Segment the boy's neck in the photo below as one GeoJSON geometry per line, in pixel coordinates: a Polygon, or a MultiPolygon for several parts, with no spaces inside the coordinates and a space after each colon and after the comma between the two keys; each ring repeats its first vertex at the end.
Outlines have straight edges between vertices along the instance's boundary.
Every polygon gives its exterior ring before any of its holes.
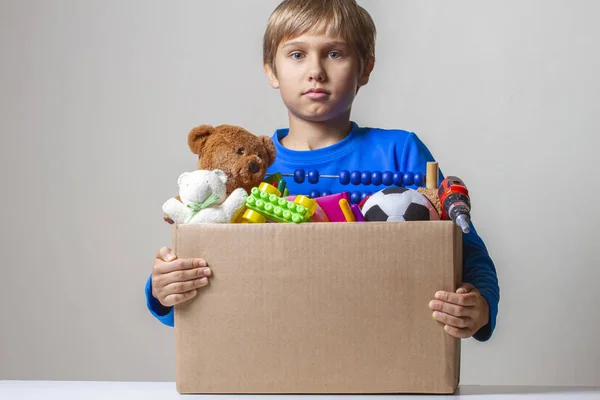
{"type": "Polygon", "coordinates": [[[287,136],[281,140],[281,144],[286,148],[293,150],[315,150],[335,144],[343,140],[351,131],[350,113],[348,112],[335,119],[321,122],[316,122],[304,120],[290,114],[289,119],[289,132],[287,136]]]}

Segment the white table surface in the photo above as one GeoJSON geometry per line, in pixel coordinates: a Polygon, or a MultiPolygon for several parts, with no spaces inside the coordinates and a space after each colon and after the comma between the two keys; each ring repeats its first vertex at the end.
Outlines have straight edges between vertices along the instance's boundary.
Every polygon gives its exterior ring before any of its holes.
{"type": "Polygon", "coordinates": [[[377,400],[397,399],[408,400],[439,400],[445,398],[473,400],[493,399],[522,400],[547,399],[567,399],[571,400],[588,399],[600,399],[600,387],[593,388],[577,387],[522,387],[500,386],[460,386],[459,391],[454,396],[438,395],[352,395],[348,396],[336,395],[238,395],[180,395],[176,390],[174,382],[95,382],[73,381],[0,381],[0,400],[21,400],[40,399],[49,400],[58,399],[62,400],[81,399],[89,400],[100,399],[118,400],[123,399],[133,400],[138,399],[148,400],[157,399],[165,400],[174,399],[183,400],[191,398],[197,398],[223,400],[236,398],[246,400],[268,399],[268,400],[308,398],[312,399],[331,400],[347,399],[358,400],[370,399],[377,400]]]}

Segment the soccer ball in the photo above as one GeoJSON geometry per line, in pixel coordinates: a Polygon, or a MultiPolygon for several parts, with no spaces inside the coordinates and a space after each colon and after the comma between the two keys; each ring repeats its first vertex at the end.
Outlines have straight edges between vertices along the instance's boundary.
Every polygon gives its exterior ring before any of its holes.
{"type": "Polygon", "coordinates": [[[384,189],[373,194],[366,200],[361,209],[366,221],[418,221],[439,220],[440,218],[438,213],[427,197],[416,190],[402,187],[394,187],[384,189]]]}

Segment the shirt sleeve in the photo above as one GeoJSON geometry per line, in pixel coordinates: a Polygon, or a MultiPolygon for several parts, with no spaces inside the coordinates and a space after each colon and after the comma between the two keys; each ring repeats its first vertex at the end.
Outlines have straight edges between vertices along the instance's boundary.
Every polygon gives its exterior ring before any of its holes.
{"type": "Polygon", "coordinates": [[[172,327],[174,326],[174,314],[173,307],[166,307],[161,304],[152,294],[152,274],[148,279],[145,287],[145,291],[147,303],[147,307],[151,314],[161,322],[165,325],[172,327]]]}
{"type": "MultiPolygon", "coordinates": [[[[463,235],[463,282],[474,286],[486,300],[489,306],[489,323],[472,336],[479,341],[487,341],[491,337],[495,327],[500,293],[495,266],[482,239],[478,234],[472,222],[470,222],[470,233],[463,235]]],[[[397,160],[399,170],[405,172],[418,172],[425,173],[427,162],[436,161],[429,150],[415,133],[410,133],[406,139],[405,143],[397,148],[397,160]]],[[[438,182],[442,182],[444,177],[440,167],[439,170],[438,182]]],[[[417,188],[413,184],[412,188],[417,188]]]]}

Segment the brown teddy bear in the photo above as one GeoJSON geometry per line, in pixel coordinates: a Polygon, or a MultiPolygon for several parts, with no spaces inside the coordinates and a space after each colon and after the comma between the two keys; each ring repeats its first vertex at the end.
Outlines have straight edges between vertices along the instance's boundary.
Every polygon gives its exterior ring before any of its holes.
{"type": "MultiPolygon", "coordinates": [[[[272,165],[275,160],[276,154],[275,146],[269,137],[254,135],[242,127],[230,125],[220,125],[215,127],[208,125],[201,125],[192,129],[188,135],[188,146],[193,153],[198,155],[198,170],[211,170],[220,169],[227,175],[226,190],[227,197],[237,188],[242,188],[249,193],[254,186],[258,186],[264,179],[267,168],[272,165]]],[[[164,215],[164,220],[170,223],[174,222],[168,216],[164,215]]]]}
{"type": "Polygon", "coordinates": [[[265,136],[257,136],[238,126],[226,125],[221,125],[214,127],[207,125],[201,125],[191,130],[188,135],[188,146],[193,153],[198,155],[198,169],[212,170],[217,169],[224,171],[227,176],[226,192],[227,196],[236,189],[241,187],[249,193],[253,186],[257,186],[261,183],[265,176],[267,168],[272,165],[275,160],[276,152],[275,147],[271,139],[265,136]]]}

